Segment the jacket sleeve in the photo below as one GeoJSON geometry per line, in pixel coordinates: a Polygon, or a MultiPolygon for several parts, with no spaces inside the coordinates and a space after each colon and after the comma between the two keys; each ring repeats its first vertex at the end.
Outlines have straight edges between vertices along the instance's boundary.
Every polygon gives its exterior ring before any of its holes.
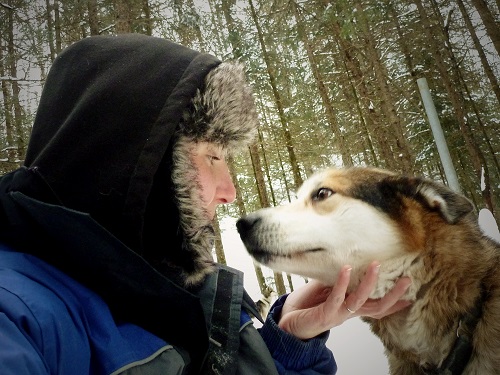
{"type": "Polygon", "coordinates": [[[0,355],[1,371],[2,375],[26,375],[39,374],[41,375],[50,373],[39,353],[32,344],[29,338],[23,334],[16,325],[8,318],[6,314],[0,311],[0,355]]]}
{"type": "Polygon", "coordinates": [[[260,329],[261,336],[267,345],[280,375],[332,375],[337,373],[337,366],[333,354],[325,345],[329,335],[329,331],[323,333],[314,338],[307,340],[301,340],[279,328],[275,318],[280,316],[283,305],[288,295],[283,295],[272,306],[265,323],[260,329]]]}

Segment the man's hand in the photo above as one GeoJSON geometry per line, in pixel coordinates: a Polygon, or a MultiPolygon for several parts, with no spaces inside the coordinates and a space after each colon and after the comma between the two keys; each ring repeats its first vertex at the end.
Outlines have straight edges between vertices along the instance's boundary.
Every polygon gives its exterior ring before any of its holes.
{"type": "Polygon", "coordinates": [[[316,281],[312,281],[291,293],[287,298],[282,310],[278,325],[284,330],[301,339],[308,339],[339,325],[350,318],[358,316],[365,316],[379,319],[396,312],[410,305],[411,302],[400,299],[411,284],[411,280],[406,277],[399,279],[392,290],[379,300],[367,299],[377,283],[378,272],[380,264],[374,261],[368,268],[366,273],[355,291],[346,296],[347,287],[349,283],[351,266],[344,266],[341,270],[334,286],[330,287],[316,281]]]}

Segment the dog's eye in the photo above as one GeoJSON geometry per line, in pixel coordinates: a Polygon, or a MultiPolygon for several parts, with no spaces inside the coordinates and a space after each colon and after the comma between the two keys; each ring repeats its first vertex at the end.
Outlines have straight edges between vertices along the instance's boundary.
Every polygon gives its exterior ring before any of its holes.
{"type": "Polygon", "coordinates": [[[313,194],[312,199],[315,201],[320,201],[324,200],[328,198],[334,194],[334,191],[328,188],[319,188],[315,194],[313,194]]]}

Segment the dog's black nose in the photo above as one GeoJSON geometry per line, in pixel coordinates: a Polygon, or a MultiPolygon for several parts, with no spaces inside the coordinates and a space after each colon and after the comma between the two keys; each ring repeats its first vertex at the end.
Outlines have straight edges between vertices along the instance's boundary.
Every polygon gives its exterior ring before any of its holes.
{"type": "Polygon", "coordinates": [[[238,231],[240,235],[243,235],[251,231],[255,224],[256,224],[261,220],[259,219],[261,218],[250,215],[244,217],[239,219],[236,223],[236,226],[238,231]]]}

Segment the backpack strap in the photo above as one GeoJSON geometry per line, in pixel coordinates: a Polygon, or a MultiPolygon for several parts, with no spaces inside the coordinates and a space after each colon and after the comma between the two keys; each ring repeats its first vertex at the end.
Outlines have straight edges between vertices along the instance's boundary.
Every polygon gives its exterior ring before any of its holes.
{"type": "Polygon", "coordinates": [[[243,299],[243,276],[241,272],[221,265],[216,272],[208,276],[207,280],[199,295],[204,309],[208,327],[209,337],[209,348],[202,371],[203,374],[217,374],[223,375],[236,373],[239,344],[239,335],[241,308],[243,299]]]}
{"type": "Polygon", "coordinates": [[[244,292],[242,306],[247,312],[253,316],[263,324],[264,324],[264,320],[259,311],[256,304],[248,294],[245,290],[244,292]]]}

